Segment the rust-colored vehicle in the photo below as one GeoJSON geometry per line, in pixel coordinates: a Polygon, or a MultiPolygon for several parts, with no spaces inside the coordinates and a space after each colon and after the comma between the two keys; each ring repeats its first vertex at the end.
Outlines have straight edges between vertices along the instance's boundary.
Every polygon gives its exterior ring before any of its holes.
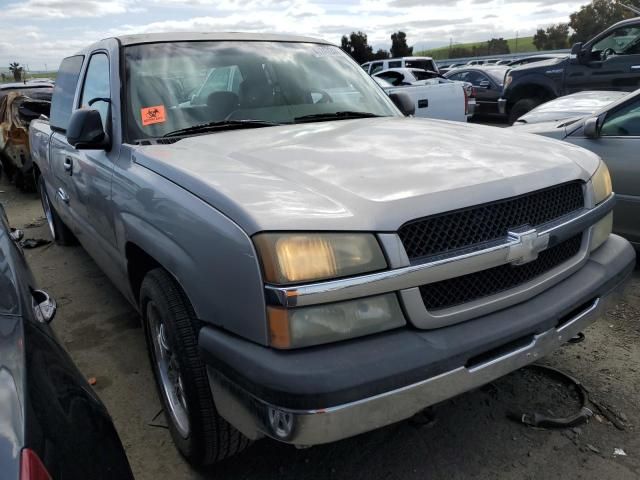
{"type": "Polygon", "coordinates": [[[49,115],[53,83],[37,81],[24,83],[0,85],[0,152],[1,168],[9,177],[13,179],[18,187],[24,190],[32,189],[34,185],[31,173],[32,167],[30,152],[28,130],[30,121],[43,115],[49,115]]]}

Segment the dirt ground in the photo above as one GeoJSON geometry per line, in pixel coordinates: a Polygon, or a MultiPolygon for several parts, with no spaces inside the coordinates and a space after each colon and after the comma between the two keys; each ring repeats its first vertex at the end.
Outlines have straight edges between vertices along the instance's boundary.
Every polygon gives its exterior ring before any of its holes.
{"type": "MultiPolygon", "coordinates": [[[[573,429],[551,430],[529,428],[507,419],[506,411],[534,409],[547,414],[571,413],[577,406],[576,395],[555,381],[525,369],[435,408],[435,422],[405,422],[334,444],[302,450],[267,440],[257,442],[242,454],[205,471],[196,471],[188,466],[174,448],[162,417],[137,315],[80,246],[60,247],[52,244],[24,252],[41,287],[53,294],[60,307],[53,327],[84,375],[98,379],[95,388],[111,412],[137,479],[360,479],[596,479],[640,479],[640,271],[636,270],[627,291],[617,307],[586,331],[586,341],[565,347],[543,362],[564,370],[582,381],[594,397],[610,406],[620,429],[598,414],[589,423],[573,429]],[[627,456],[614,455],[614,449],[622,449],[627,456]]],[[[37,196],[20,193],[4,182],[0,182],[0,201],[4,204],[13,226],[24,229],[26,238],[49,238],[37,196]]]]}

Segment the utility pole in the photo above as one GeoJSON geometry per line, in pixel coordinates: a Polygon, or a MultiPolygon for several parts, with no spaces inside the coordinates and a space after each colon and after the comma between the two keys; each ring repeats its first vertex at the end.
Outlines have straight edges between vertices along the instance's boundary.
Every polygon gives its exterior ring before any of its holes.
{"type": "Polygon", "coordinates": [[[448,58],[451,58],[452,48],[453,43],[453,39],[451,38],[450,37],[449,52],[448,58]]]}
{"type": "Polygon", "coordinates": [[[516,35],[515,48],[515,53],[519,52],[518,51],[518,41],[519,33],[520,32],[516,31],[516,35]]]}

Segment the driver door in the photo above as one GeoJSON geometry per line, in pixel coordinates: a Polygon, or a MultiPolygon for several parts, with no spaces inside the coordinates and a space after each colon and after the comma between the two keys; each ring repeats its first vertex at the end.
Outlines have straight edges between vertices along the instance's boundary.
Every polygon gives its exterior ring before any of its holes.
{"type": "MultiPolygon", "coordinates": [[[[56,157],[54,169],[62,185],[58,194],[66,206],[72,218],[73,231],[85,248],[104,270],[109,271],[117,264],[113,260],[115,245],[115,232],[111,204],[111,182],[114,162],[119,154],[119,145],[114,145],[109,151],[88,149],[79,150],[71,146],[66,140],[61,138],[62,149],[56,157]]],[[[107,52],[98,50],[91,55],[81,83],[81,90],[77,107],[99,110],[103,125],[108,132],[112,123],[110,106],[111,92],[110,64],[107,52]]]]}
{"type": "Polygon", "coordinates": [[[586,64],[571,64],[567,66],[567,78],[566,84],[567,94],[586,90],[609,90],[632,91],[640,87],[640,25],[619,28],[599,39],[597,38],[590,48],[590,61],[586,64]]]}

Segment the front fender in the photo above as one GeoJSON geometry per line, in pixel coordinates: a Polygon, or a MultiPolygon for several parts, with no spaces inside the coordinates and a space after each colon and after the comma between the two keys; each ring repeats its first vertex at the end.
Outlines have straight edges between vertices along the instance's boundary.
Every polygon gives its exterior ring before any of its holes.
{"type": "Polygon", "coordinates": [[[522,76],[514,78],[511,84],[503,90],[502,98],[507,99],[511,105],[522,98],[537,97],[533,92],[541,92],[547,96],[556,97],[560,96],[560,89],[558,83],[551,78],[540,73],[530,73],[522,76]]]}
{"type": "Polygon", "coordinates": [[[186,190],[142,166],[133,164],[129,169],[115,171],[113,186],[113,199],[116,212],[116,232],[118,247],[124,258],[127,242],[131,242],[144,251],[176,278],[192,304],[197,317],[201,320],[221,327],[250,340],[264,344],[268,342],[264,288],[258,259],[251,240],[243,230],[230,219],[186,190]]]}

